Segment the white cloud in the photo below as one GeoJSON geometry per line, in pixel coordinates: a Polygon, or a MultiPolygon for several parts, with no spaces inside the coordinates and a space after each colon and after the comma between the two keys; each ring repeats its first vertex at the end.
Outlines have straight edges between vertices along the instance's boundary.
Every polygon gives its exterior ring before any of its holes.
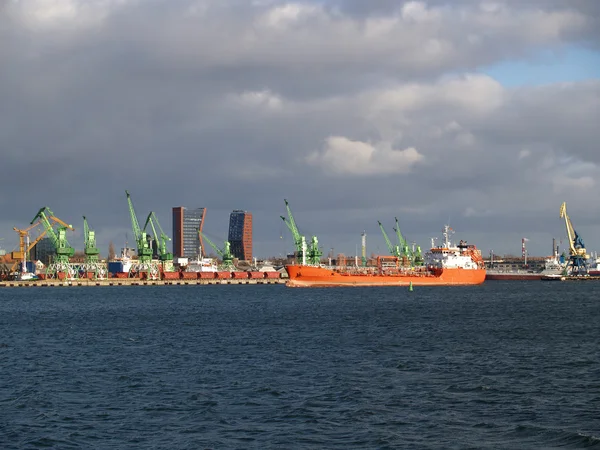
{"type": "Polygon", "coordinates": [[[107,18],[111,11],[128,3],[132,3],[139,0],[25,0],[13,2],[9,7],[12,16],[20,20],[33,30],[40,31],[63,31],[65,27],[76,29],[99,25],[107,18]]]}
{"type": "Polygon", "coordinates": [[[324,171],[331,172],[341,175],[376,175],[403,174],[409,172],[413,166],[423,160],[423,156],[414,148],[399,150],[392,149],[389,143],[380,142],[374,145],[366,142],[356,141],[340,136],[332,136],[327,138],[324,148],[320,151],[314,152],[308,156],[307,162],[313,165],[320,166],[324,171]]]}

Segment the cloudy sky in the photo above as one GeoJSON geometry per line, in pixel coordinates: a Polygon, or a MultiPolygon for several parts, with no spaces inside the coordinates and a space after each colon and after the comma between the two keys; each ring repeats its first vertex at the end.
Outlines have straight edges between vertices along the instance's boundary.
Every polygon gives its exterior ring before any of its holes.
{"type": "Polygon", "coordinates": [[[387,250],[376,221],[381,220],[390,235],[397,216],[406,237],[426,248],[447,222],[456,232],[454,237],[474,243],[485,252],[520,254],[521,237],[526,237],[530,255],[550,255],[552,238],[565,239],[565,227],[558,214],[561,203],[566,200],[570,217],[591,251],[600,251],[600,2],[593,0],[541,0],[519,1],[440,0],[418,1],[380,0],[0,0],[0,239],[0,245],[11,251],[18,243],[13,227],[26,227],[42,205],[77,228],[69,239],[77,249],[83,248],[82,215],[86,215],[105,255],[110,240],[119,248],[132,235],[125,190],[130,191],[140,222],[153,210],[170,234],[172,206],[207,207],[205,230],[213,240],[226,240],[229,212],[244,208],[254,215],[254,254],[259,257],[282,255],[293,249],[293,241],[280,216],[285,214],[284,198],[288,200],[301,233],[317,235],[325,251],[353,255],[365,230],[370,254],[387,250]]]}

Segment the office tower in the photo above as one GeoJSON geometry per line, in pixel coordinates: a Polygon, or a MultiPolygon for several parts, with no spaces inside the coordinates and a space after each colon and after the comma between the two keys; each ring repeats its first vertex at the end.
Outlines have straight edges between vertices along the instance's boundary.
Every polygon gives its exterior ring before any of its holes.
{"type": "Polygon", "coordinates": [[[252,214],[249,212],[241,210],[234,210],[230,215],[228,240],[230,244],[230,249],[233,256],[241,260],[249,261],[252,260],[252,214]]]}
{"type": "Polygon", "coordinates": [[[195,259],[199,257],[200,251],[200,242],[199,231],[202,231],[206,208],[188,209],[180,206],[172,208],[173,216],[173,253],[175,258],[182,258],[195,259]]]}

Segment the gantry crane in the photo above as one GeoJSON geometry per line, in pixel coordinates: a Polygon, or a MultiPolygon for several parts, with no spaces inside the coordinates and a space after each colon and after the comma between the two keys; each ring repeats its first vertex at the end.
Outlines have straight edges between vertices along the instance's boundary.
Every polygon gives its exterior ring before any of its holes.
{"type": "Polygon", "coordinates": [[[130,195],[128,191],[125,191],[126,193],[129,209],[133,234],[136,242],[138,259],[136,263],[132,264],[129,273],[130,277],[139,276],[142,272],[146,272],[148,277],[152,279],[157,279],[159,275],[159,269],[158,264],[152,261],[152,250],[146,232],[140,228],[130,195]]]}
{"type": "Polygon", "coordinates": [[[572,275],[586,275],[588,270],[587,263],[589,256],[586,252],[585,245],[580,235],[575,231],[570,218],[567,213],[566,206],[566,202],[563,202],[560,208],[560,218],[564,218],[569,244],[570,255],[569,262],[567,266],[568,268],[570,265],[572,275]]]}
{"type": "Polygon", "coordinates": [[[168,251],[167,246],[167,242],[171,240],[164,232],[154,212],[151,210],[146,220],[143,230],[147,233],[146,228],[150,225],[153,234],[152,235],[156,243],[158,259],[160,260],[163,266],[163,271],[173,271],[173,253],[168,251]],[[156,229],[157,227],[159,232],[158,234],[156,229]]]}
{"type": "MultiPolygon", "coordinates": [[[[222,267],[228,269],[234,268],[233,260],[233,256],[230,249],[230,241],[225,241],[223,249],[219,249],[201,230],[198,231],[201,242],[206,241],[215,251],[220,257],[222,261],[222,267]]],[[[204,248],[202,248],[202,256],[206,258],[206,252],[204,248]]]]}
{"type": "Polygon", "coordinates": [[[46,276],[50,278],[57,276],[58,273],[64,273],[66,277],[71,279],[77,276],[78,272],[72,264],[70,264],[69,258],[73,256],[75,252],[74,248],[69,243],[66,236],[66,230],[75,230],[72,226],[65,223],[59,219],[53,221],[54,213],[47,207],[42,207],[30,223],[34,224],[38,219],[45,228],[46,233],[53,243],[55,252],[54,259],[48,266],[46,270],[46,276]],[[61,226],[54,230],[53,225],[51,221],[59,223],[61,226]]]}
{"type": "Polygon", "coordinates": [[[85,257],[83,265],[81,268],[86,277],[91,273],[94,279],[102,279],[106,278],[107,272],[107,267],[99,261],[99,256],[100,252],[96,244],[95,232],[89,228],[86,216],[83,216],[84,232],[84,251],[85,257]]]}
{"type": "Polygon", "coordinates": [[[312,236],[310,246],[307,245],[305,236],[301,235],[297,227],[287,200],[284,199],[288,216],[287,221],[284,216],[280,216],[290,230],[293,236],[296,249],[296,255],[302,262],[302,264],[306,264],[307,259],[310,264],[319,265],[321,261],[322,253],[321,249],[319,247],[317,236],[312,236]]]}

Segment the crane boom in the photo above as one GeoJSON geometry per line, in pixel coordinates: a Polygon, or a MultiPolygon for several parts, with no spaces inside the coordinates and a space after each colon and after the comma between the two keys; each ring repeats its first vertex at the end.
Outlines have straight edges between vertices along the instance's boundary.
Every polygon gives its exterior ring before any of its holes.
{"type": "MultiPolygon", "coordinates": [[[[223,249],[219,249],[202,231],[199,231],[199,234],[203,241],[206,241],[217,253],[221,258],[224,267],[229,268],[234,267],[233,260],[233,256],[230,250],[230,241],[225,241],[223,249]]],[[[204,254],[206,253],[204,249],[202,249],[204,254]]]]}
{"type": "Polygon", "coordinates": [[[150,262],[152,258],[152,250],[149,245],[147,239],[146,232],[141,230],[139,224],[130,196],[129,192],[125,190],[127,198],[134,237],[136,241],[138,258],[141,264],[145,264],[150,262]]]}
{"type": "Polygon", "coordinates": [[[56,259],[58,263],[69,263],[69,257],[74,256],[74,249],[68,242],[66,236],[66,229],[74,230],[72,226],[65,224],[63,221],[55,220],[62,225],[55,231],[49,217],[53,217],[54,213],[47,207],[42,207],[31,222],[32,225],[38,218],[44,227],[47,234],[53,242],[56,253],[56,259]]]}
{"type": "MultiPolygon", "coordinates": [[[[289,203],[286,198],[284,200],[289,220],[288,226],[292,232],[295,238],[300,236],[300,234],[296,224],[290,208],[289,203]]],[[[282,217],[284,220],[285,222],[285,218],[282,217]]]]}
{"type": "Polygon", "coordinates": [[[406,240],[402,234],[400,230],[398,218],[396,216],[395,219],[395,227],[394,229],[396,233],[398,241],[398,244],[403,252],[407,255],[405,256],[410,256],[410,252],[408,244],[406,240]]]}
{"type": "Polygon", "coordinates": [[[569,243],[570,257],[569,264],[571,268],[571,273],[575,275],[587,274],[587,260],[590,258],[586,251],[585,245],[580,235],[578,234],[573,225],[570,218],[567,213],[566,202],[563,202],[560,207],[559,216],[564,219],[569,243]]]}
{"type": "Polygon", "coordinates": [[[319,247],[317,236],[312,236],[310,246],[307,246],[306,237],[300,234],[287,199],[284,199],[288,216],[288,220],[284,216],[280,216],[292,234],[294,239],[294,243],[296,250],[296,255],[305,265],[307,258],[310,264],[318,265],[321,261],[322,251],[319,247]]]}
{"type": "Polygon", "coordinates": [[[570,252],[573,254],[577,253],[575,246],[575,231],[573,227],[570,219],[567,213],[566,206],[566,202],[563,202],[561,205],[559,214],[560,218],[564,218],[567,234],[569,242],[570,252]]]}
{"type": "Polygon", "coordinates": [[[152,210],[148,216],[145,224],[143,229],[145,232],[148,225],[150,224],[154,238],[157,243],[158,253],[159,259],[162,261],[166,261],[173,260],[173,253],[169,252],[167,248],[167,242],[171,240],[164,232],[154,212],[152,210]],[[159,231],[158,235],[155,226],[155,224],[159,231]]]}
{"type": "Polygon", "coordinates": [[[398,257],[400,256],[400,251],[398,246],[394,246],[391,242],[381,222],[379,220],[378,223],[389,251],[391,255],[398,257]]]}

